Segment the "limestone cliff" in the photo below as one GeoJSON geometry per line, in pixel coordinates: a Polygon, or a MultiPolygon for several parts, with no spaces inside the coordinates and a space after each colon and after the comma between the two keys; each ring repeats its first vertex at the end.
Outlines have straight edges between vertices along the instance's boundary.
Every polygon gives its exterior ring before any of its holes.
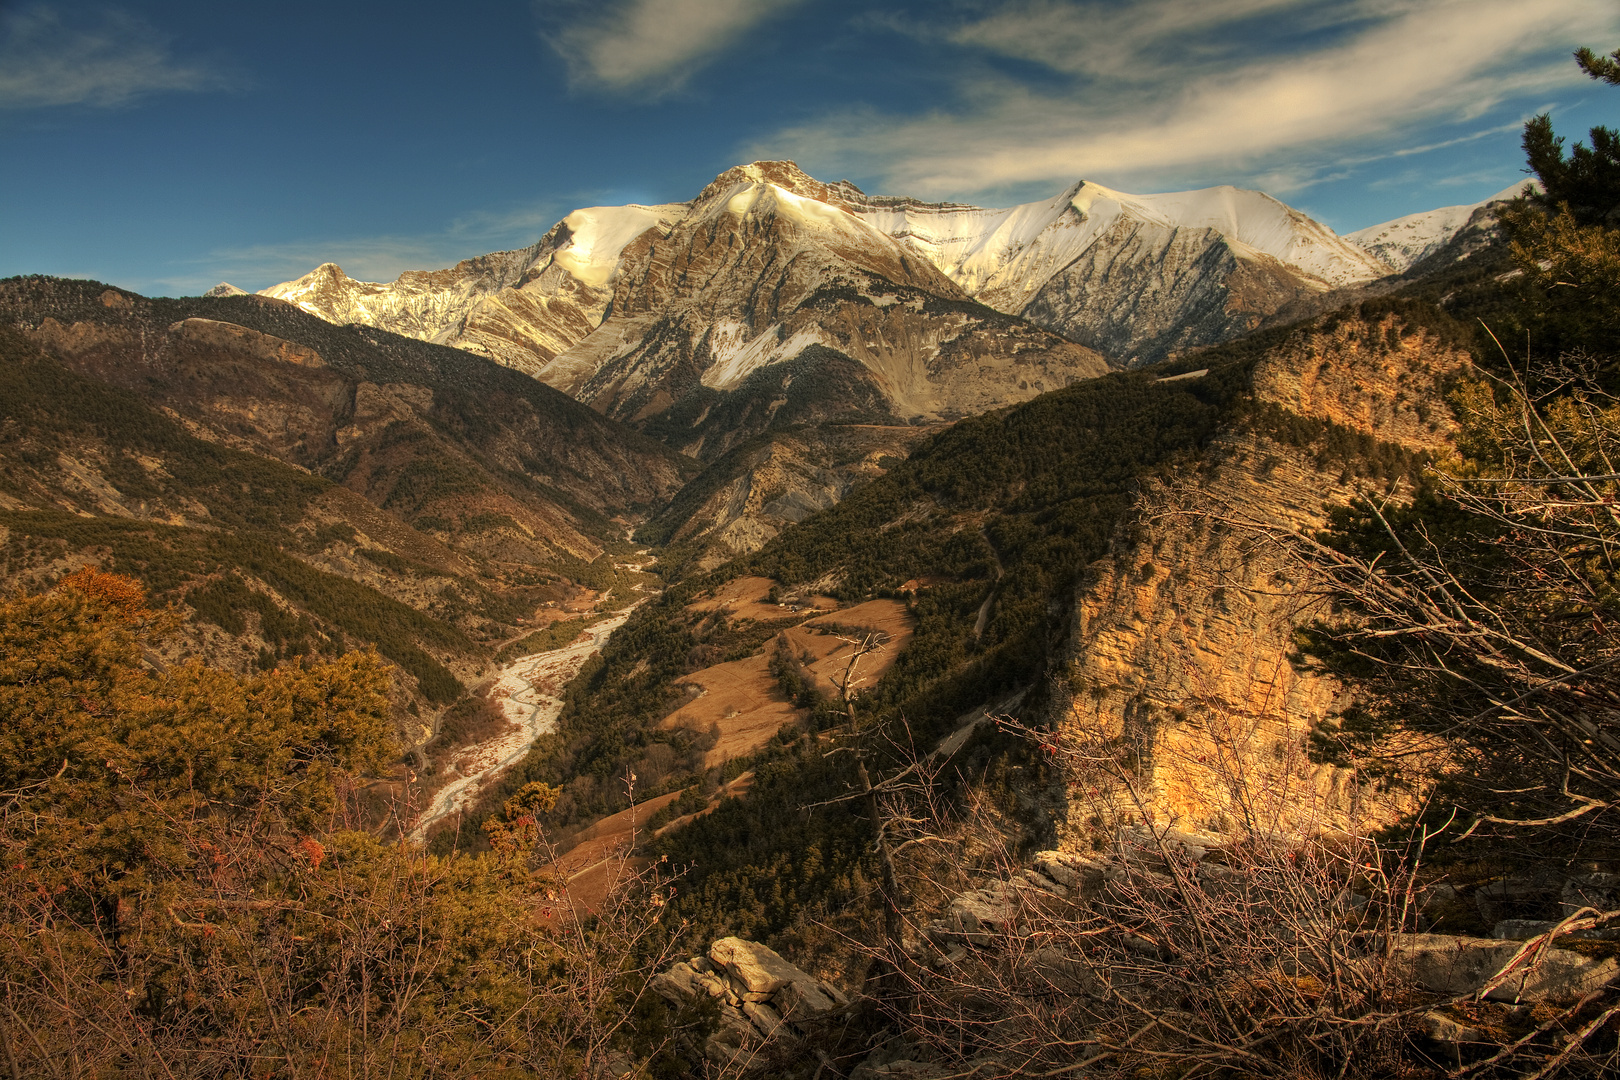
{"type": "Polygon", "coordinates": [[[1244,421],[1227,428],[1206,451],[1202,468],[1147,486],[1109,555],[1095,564],[1078,592],[1063,735],[1080,744],[1129,746],[1136,789],[1105,776],[1080,778],[1070,794],[1069,825],[1076,835],[1112,814],[1215,829],[1301,830],[1350,827],[1383,811],[1366,803],[1349,773],[1308,762],[1304,748],[1310,729],[1348,703],[1338,683],[1297,669],[1289,660],[1296,629],[1322,611],[1301,564],[1244,522],[1294,531],[1322,528],[1325,503],[1342,502],[1384,481],[1357,475],[1357,461],[1328,449],[1336,434],[1341,448],[1350,434],[1377,440],[1386,452],[1445,454],[1454,432],[1441,385],[1467,362],[1464,353],[1387,317],[1378,323],[1349,319],[1301,331],[1267,354],[1253,370],[1254,409],[1244,421]],[[1296,418],[1318,422],[1315,436],[1302,439],[1296,418]]]}

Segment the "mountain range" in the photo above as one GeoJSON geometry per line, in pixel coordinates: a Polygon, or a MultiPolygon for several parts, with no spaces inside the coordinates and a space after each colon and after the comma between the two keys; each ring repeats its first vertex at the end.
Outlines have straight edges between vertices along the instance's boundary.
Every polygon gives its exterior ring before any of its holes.
{"type": "MultiPolygon", "coordinates": [[[[480,256],[439,271],[410,271],[388,284],[354,281],[332,263],[264,291],[330,321],[362,323],[481,353],[593,402],[658,377],[636,370],[669,346],[646,341],[669,330],[631,317],[675,299],[661,266],[687,275],[677,292],[702,313],[682,334],[701,366],[697,382],[724,390],[755,369],[794,358],[812,343],[837,347],[840,334],[817,318],[777,319],[780,313],[720,302],[716,295],[746,283],[713,273],[698,250],[718,242],[757,248],[768,234],[788,259],[816,261],[830,280],[839,265],[957,302],[971,300],[1094,349],[1115,366],[1132,366],[1246,334],[1297,299],[1401,273],[1439,249],[1491,204],[1517,194],[1517,186],[1475,205],[1440,208],[1360,230],[1345,237],[1261,192],[1225,186],[1180,193],[1133,195],[1084,181],[1047,200],[1001,209],[866,194],[850,182],[822,183],[789,162],[765,161],[729,169],[686,204],[584,208],[569,214],[531,248],[480,256]]],[[[920,405],[913,387],[896,383],[901,410],[920,405]]],[[[892,356],[874,356],[869,366],[881,371],[892,356]]],[[[893,292],[865,297],[876,306],[893,292]]]]}

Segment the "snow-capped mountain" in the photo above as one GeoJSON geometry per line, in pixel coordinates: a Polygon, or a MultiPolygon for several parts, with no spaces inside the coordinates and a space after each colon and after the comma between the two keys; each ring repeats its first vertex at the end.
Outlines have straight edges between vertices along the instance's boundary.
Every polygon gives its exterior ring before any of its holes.
{"type": "Polygon", "coordinates": [[[650,229],[667,226],[686,212],[684,205],[595,207],[573,211],[530,248],[483,255],[440,271],[408,271],[390,284],[350,279],[336,264],[326,263],[302,277],[261,291],[264,295],[286,300],[330,322],[372,325],[393,332],[475,352],[529,373],[585,336],[601,322],[612,289],[607,288],[625,246],[650,229]]]}
{"type": "Polygon", "coordinates": [[[868,199],[861,216],[931,261],[973,297],[1001,311],[1020,315],[1128,364],[1152,362],[1181,349],[1237,337],[1299,295],[1387,276],[1391,268],[1314,220],[1263,193],[1226,186],[1169,194],[1131,195],[1083,181],[1053,199],[999,210],[896,199],[868,199]]]}
{"type": "MultiPolygon", "coordinates": [[[[820,250],[941,298],[972,299],[1060,334],[1126,364],[1152,362],[1176,351],[1241,335],[1298,297],[1387,275],[1392,267],[1301,213],[1262,193],[1229,187],[1135,196],[1084,181],[1051,199],[1000,210],[869,195],[846,181],[830,185],[808,176],[790,162],[757,162],[727,171],[690,203],[651,207],[600,207],[574,211],[532,248],[483,256],[442,271],[408,273],[389,284],[354,282],[331,264],[267,292],[337,322],[362,322],[482,353],[585,395],[605,392],[599,374],[633,352],[657,318],[641,294],[644,272],[658,269],[672,237],[678,247],[722,221],[754,222],[726,235],[744,245],[778,232],[759,223],[777,221],[820,250]]],[[[732,384],[759,367],[788,359],[813,342],[830,345],[838,335],[805,319],[759,323],[730,317],[698,296],[700,282],[689,279],[681,299],[707,311],[710,322],[682,331],[691,349],[702,338],[709,358],[699,381],[713,388],[732,384]]],[[[649,295],[674,296],[659,285],[649,295]]]]}
{"type": "Polygon", "coordinates": [[[1471,223],[1478,224],[1474,219],[1492,205],[1516,198],[1525,187],[1526,181],[1521,181],[1488,198],[1474,204],[1449,206],[1405,216],[1349,233],[1345,237],[1398,271],[1404,272],[1420,261],[1438,252],[1471,223]]]}
{"type": "Polygon", "coordinates": [[[1059,336],[974,303],[932,263],[845,207],[857,188],[821,184],[788,163],[757,163],[728,170],[704,189],[667,231],[652,230],[622,251],[608,318],[592,334],[539,369],[539,378],[616,417],[645,422],[680,403],[692,415],[690,435],[667,432],[669,440],[704,456],[720,449],[705,424],[720,394],[765,394],[756,423],[777,410],[821,412],[792,389],[806,362],[838,366],[839,406],[906,419],[956,417],[1025,398],[1107,370],[1104,358],[1059,336]]]}

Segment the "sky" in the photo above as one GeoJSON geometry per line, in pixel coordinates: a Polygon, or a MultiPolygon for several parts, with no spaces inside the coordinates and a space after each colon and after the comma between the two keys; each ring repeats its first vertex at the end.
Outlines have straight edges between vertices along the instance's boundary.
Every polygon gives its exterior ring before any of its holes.
{"type": "Polygon", "coordinates": [[[170,0],[82,3],[0,0],[0,276],[34,273],[93,278],[151,295],[194,295],[223,280],[256,291],[331,261],[365,281],[531,244],[577,206],[687,201],[724,168],[760,158],[789,158],[821,180],[850,179],[868,192],[1000,206],[1047,197],[1083,178],[1136,194],[1227,184],[1263,189],[1342,233],[1432,207],[1476,202],[1522,179],[1521,125],[1542,111],[1574,142],[1595,124],[1620,125],[1620,91],[1584,78],[1569,57],[1582,44],[1607,52],[1620,45],[1620,0],[625,0],[478,0],[461,6],[403,0],[285,0],[273,5],[170,0]]]}

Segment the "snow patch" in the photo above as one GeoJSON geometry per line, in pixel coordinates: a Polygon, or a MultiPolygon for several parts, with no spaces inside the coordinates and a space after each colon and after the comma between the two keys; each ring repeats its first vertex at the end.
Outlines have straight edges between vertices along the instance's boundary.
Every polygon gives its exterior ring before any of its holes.
{"type": "Polygon", "coordinates": [[[594,287],[605,286],[616,273],[624,248],[648,230],[678,219],[685,210],[684,204],[645,206],[632,204],[618,207],[593,207],[576,210],[562,220],[570,233],[570,241],[553,254],[553,262],[584,284],[594,287]]]}
{"type": "Polygon", "coordinates": [[[731,320],[720,320],[710,329],[708,343],[713,361],[700,378],[702,385],[717,390],[730,390],[736,388],[753,372],[769,365],[794,358],[810,345],[824,343],[822,335],[816,328],[806,328],[779,342],[780,325],[774,324],[759,334],[749,337],[750,329],[742,323],[731,320]]]}

